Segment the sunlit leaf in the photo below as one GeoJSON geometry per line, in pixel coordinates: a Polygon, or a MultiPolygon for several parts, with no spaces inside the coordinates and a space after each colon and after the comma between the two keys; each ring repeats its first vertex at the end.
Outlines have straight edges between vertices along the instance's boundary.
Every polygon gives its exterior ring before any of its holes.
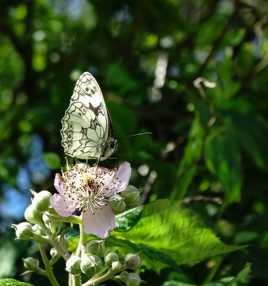
{"type": "Polygon", "coordinates": [[[23,282],[17,281],[19,280],[12,279],[6,278],[8,279],[0,279],[0,286],[33,286],[33,284],[23,282]]]}
{"type": "Polygon", "coordinates": [[[142,253],[146,266],[153,269],[158,270],[168,265],[174,267],[183,264],[193,265],[209,257],[226,253],[238,249],[237,247],[225,245],[211,230],[204,226],[193,212],[188,209],[183,208],[177,203],[172,203],[168,200],[160,200],[145,206],[140,219],[128,232],[114,232],[113,237],[120,240],[119,244],[129,248],[142,253]]]}

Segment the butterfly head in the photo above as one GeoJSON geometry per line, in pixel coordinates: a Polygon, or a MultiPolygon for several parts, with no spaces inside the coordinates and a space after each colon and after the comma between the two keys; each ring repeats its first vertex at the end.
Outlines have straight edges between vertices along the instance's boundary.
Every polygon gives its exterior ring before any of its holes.
{"type": "Polygon", "coordinates": [[[102,159],[103,160],[104,160],[111,156],[116,150],[118,145],[117,142],[117,140],[111,137],[108,138],[103,154],[102,159]]]}

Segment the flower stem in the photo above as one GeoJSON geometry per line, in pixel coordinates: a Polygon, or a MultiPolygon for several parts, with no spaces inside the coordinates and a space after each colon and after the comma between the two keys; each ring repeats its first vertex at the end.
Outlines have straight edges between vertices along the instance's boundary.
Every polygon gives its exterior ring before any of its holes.
{"type": "Polygon", "coordinates": [[[80,255],[85,253],[86,252],[85,248],[86,240],[83,224],[83,213],[82,215],[82,219],[79,225],[79,229],[80,233],[79,243],[76,251],[76,255],[80,256],[80,255]]]}
{"type": "Polygon", "coordinates": [[[112,278],[114,274],[113,273],[111,269],[109,270],[103,275],[99,277],[94,278],[94,277],[89,280],[83,284],[81,285],[84,286],[91,286],[98,285],[98,284],[106,281],[112,278]]]}
{"type": "Polygon", "coordinates": [[[72,286],[81,286],[81,279],[80,275],[72,275],[72,282],[73,280],[72,286]]]}
{"type": "Polygon", "coordinates": [[[51,265],[49,264],[49,260],[45,252],[45,251],[41,245],[39,245],[39,248],[40,252],[45,268],[47,277],[49,280],[52,286],[60,286],[53,272],[51,265]]]}
{"type": "Polygon", "coordinates": [[[51,217],[53,217],[53,219],[57,220],[57,221],[69,223],[76,224],[80,224],[81,222],[81,220],[79,216],[62,217],[61,217],[54,215],[51,214],[51,217]]]}

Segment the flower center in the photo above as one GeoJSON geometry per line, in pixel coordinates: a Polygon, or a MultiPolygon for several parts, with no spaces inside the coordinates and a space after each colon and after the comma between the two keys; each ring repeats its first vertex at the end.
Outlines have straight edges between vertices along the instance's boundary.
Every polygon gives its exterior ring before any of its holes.
{"type": "Polygon", "coordinates": [[[106,204],[106,199],[105,194],[103,191],[103,184],[101,178],[101,176],[97,176],[92,173],[92,169],[87,167],[83,166],[76,165],[70,170],[63,173],[63,177],[65,185],[64,191],[64,195],[67,199],[72,201],[76,209],[80,211],[87,211],[89,208],[93,214],[97,208],[101,207],[106,204]]]}

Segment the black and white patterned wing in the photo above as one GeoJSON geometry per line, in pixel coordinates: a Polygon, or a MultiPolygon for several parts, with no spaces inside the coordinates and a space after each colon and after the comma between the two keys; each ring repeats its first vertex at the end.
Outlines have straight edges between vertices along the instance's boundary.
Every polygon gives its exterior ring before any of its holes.
{"type": "Polygon", "coordinates": [[[62,120],[62,127],[61,132],[62,140],[62,144],[65,154],[80,159],[96,159],[102,157],[109,135],[109,119],[106,107],[101,90],[96,80],[90,73],[86,72],[81,75],[77,82],[68,107],[62,120]]]}

